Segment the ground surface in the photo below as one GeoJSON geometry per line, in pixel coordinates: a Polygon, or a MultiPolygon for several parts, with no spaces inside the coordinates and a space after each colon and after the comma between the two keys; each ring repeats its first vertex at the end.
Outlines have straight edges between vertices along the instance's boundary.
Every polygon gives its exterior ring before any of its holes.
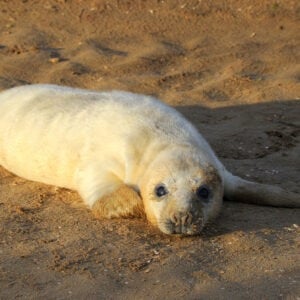
{"type": "MultiPolygon", "coordinates": [[[[232,172],[253,180],[275,184],[299,192],[300,160],[300,111],[299,24],[297,20],[300,10],[298,1],[207,1],[177,0],[96,1],[64,0],[28,1],[0,0],[0,90],[26,83],[54,83],[94,89],[120,89],[156,95],[185,114],[207,138],[223,162],[232,172]]],[[[262,207],[226,202],[221,216],[198,237],[188,238],[175,238],[161,234],[143,220],[123,220],[99,221],[84,207],[76,193],[23,180],[0,168],[0,299],[24,298],[69,299],[299,299],[299,210],[262,207]]]]}

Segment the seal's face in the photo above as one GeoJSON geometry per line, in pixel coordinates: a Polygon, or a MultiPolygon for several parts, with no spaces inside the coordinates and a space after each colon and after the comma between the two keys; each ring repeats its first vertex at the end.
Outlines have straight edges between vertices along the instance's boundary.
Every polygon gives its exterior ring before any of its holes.
{"type": "Polygon", "coordinates": [[[217,170],[208,163],[200,163],[201,157],[189,154],[188,156],[181,153],[178,155],[173,155],[163,159],[158,159],[151,167],[147,176],[148,180],[142,187],[141,191],[145,209],[148,220],[159,228],[163,232],[169,234],[174,234],[195,235],[200,233],[206,222],[217,215],[221,207],[223,195],[223,184],[220,176],[217,170]]]}

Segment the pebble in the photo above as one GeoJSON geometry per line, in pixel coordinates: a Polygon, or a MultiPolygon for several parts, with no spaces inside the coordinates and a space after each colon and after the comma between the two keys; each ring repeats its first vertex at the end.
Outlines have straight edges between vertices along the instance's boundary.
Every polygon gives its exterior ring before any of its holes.
{"type": "Polygon", "coordinates": [[[49,63],[50,62],[54,64],[59,62],[60,60],[60,58],[58,57],[53,57],[49,59],[49,63]]]}

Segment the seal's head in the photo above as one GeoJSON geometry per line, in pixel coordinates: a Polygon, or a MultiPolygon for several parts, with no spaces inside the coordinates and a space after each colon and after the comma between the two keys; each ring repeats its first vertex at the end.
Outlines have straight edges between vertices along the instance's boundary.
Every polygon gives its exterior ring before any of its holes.
{"type": "Polygon", "coordinates": [[[223,184],[222,179],[217,169],[210,163],[208,159],[203,157],[198,152],[189,149],[185,150],[176,148],[171,151],[167,151],[155,159],[147,171],[147,181],[142,182],[141,187],[141,192],[147,217],[150,222],[158,227],[163,232],[169,234],[195,235],[200,233],[205,223],[214,217],[219,213],[221,207],[223,195],[223,184]]]}

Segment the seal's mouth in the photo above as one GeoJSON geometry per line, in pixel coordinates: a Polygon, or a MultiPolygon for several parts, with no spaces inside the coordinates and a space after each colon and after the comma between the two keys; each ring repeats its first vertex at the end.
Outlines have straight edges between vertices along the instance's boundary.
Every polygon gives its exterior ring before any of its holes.
{"type": "Polygon", "coordinates": [[[160,222],[159,227],[161,231],[167,234],[172,235],[199,235],[202,230],[204,226],[204,221],[203,217],[198,216],[197,218],[193,217],[190,213],[186,214],[178,214],[174,215],[169,218],[164,222],[160,222]]]}

